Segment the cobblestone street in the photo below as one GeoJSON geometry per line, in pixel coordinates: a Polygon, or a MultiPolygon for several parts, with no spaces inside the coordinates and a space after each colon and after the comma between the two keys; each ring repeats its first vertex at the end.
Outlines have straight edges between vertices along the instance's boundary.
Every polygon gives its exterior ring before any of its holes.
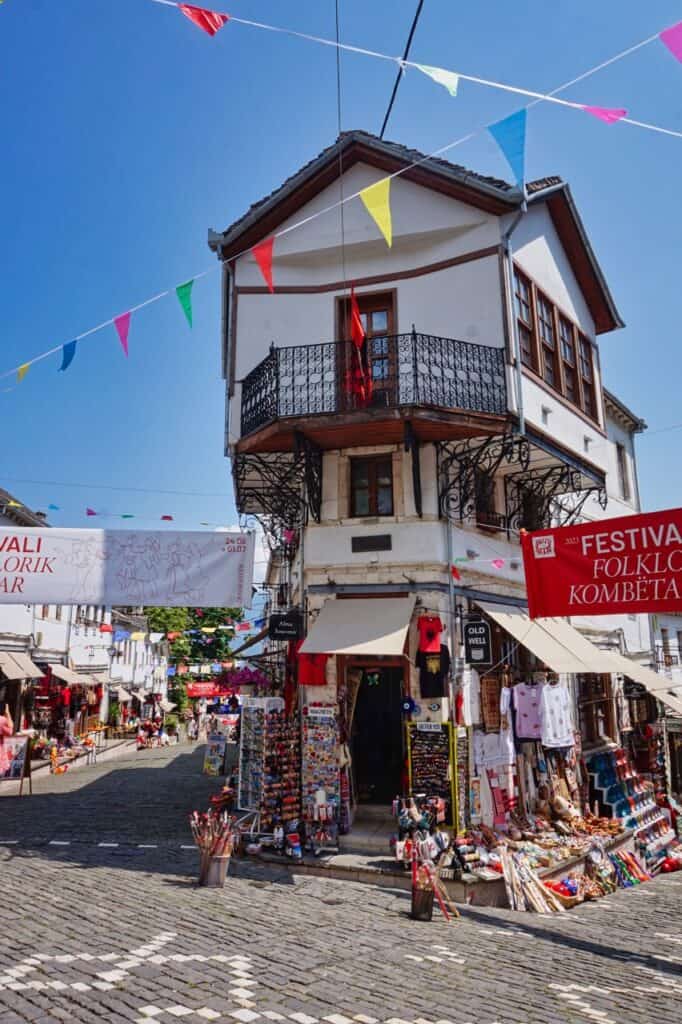
{"type": "Polygon", "coordinates": [[[671,876],[552,918],[464,907],[462,921],[448,925],[435,914],[431,925],[409,920],[409,894],[301,875],[244,861],[232,862],[225,890],[196,889],[197,858],[185,823],[188,809],[205,805],[217,782],[200,775],[202,750],[181,746],[161,751],[127,752],[117,760],[57,776],[35,778],[33,798],[0,797],[0,851],[4,926],[0,943],[0,1024],[113,1021],[261,1022],[290,1021],[300,1024],[467,1022],[474,1024],[572,1024],[578,1022],[637,1024],[678,1020],[682,983],[682,882],[671,876]]]}

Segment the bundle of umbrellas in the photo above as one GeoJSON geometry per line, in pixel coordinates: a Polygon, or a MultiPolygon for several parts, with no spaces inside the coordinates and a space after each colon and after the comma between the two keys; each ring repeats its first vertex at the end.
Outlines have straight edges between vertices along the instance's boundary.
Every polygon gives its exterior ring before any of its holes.
{"type": "Polygon", "coordinates": [[[233,850],[235,838],[234,820],[225,813],[209,810],[205,813],[192,812],[190,816],[190,826],[194,840],[201,853],[213,857],[229,857],[233,850]]]}

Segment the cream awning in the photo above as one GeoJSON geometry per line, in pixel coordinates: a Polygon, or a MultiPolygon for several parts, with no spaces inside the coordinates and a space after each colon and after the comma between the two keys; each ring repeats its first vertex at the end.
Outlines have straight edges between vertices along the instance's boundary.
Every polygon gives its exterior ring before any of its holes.
{"type": "Polygon", "coordinates": [[[669,709],[678,715],[682,714],[682,686],[675,686],[674,682],[663,674],[654,671],[646,666],[641,665],[620,654],[609,653],[609,657],[617,664],[616,671],[645,687],[650,694],[667,705],[669,709]]]}
{"type": "Polygon", "coordinates": [[[23,679],[37,679],[42,677],[45,673],[34,664],[26,654],[19,652],[0,652],[0,671],[6,680],[13,681],[17,681],[23,679]]]}
{"type": "Polygon", "coordinates": [[[164,698],[159,703],[160,708],[166,713],[171,712],[176,706],[176,704],[171,702],[164,698]]]}
{"type": "Polygon", "coordinates": [[[535,620],[559,642],[568,647],[583,661],[586,667],[580,671],[591,673],[606,673],[622,672],[622,668],[617,667],[612,652],[600,649],[574,627],[564,620],[555,618],[542,618],[535,620]]]}
{"type": "Polygon", "coordinates": [[[93,686],[98,684],[92,678],[80,674],[61,664],[54,664],[50,666],[52,675],[54,677],[61,680],[71,686],[75,685],[84,686],[93,686]]]}
{"type": "Polygon", "coordinates": [[[531,620],[525,610],[515,606],[477,602],[479,608],[545,664],[558,673],[582,673],[599,671],[588,666],[577,653],[563,642],[557,639],[541,625],[539,620],[531,620]]]}
{"type": "Polygon", "coordinates": [[[127,702],[133,700],[133,695],[127,690],[123,687],[119,686],[110,691],[112,696],[119,702],[127,702]]]}
{"type": "Polygon", "coordinates": [[[300,653],[311,654],[332,654],[386,656],[403,654],[408,630],[415,605],[415,597],[406,598],[342,599],[331,599],[326,601],[300,649],[300,653]]]}

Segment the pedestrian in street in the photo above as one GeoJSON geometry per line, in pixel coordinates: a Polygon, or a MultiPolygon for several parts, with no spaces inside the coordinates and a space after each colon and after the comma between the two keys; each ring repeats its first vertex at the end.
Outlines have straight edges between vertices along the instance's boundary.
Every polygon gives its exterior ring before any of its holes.
{"type": "Polygon", "coordinates": [[[195,718],[191,718],[188,724],[187,728],[187,732],[188,738],[190,742],[195,742],[197,738],[198,732],[197,722],[195,718]]]}

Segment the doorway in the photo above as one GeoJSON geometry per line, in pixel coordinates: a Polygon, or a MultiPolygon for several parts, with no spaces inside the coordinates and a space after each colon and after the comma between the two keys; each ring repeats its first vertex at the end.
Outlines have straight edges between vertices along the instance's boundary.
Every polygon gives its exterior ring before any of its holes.
{"type": "MultiPolygon", "coordinates": [[[[356,296],[365,337],[362,350],[363,365],[369,372],[371,379],[371,406],[391,407],[396,404],[398,391],[398,369],[397,346],[395,334],[395,291],[383,293],[364,293],[356,296]]],[[[340,331],[339,337],[345,340],[351,339],[350,324],[350,299],[338,299],[337,320],[340,331]]],[[[342,349],[344,362],[349,364],[349,347],[342,349]]],[[[340,379],[345,379],[350,366],[344,366],[340,379]]]]}
{"type": "Polygon", "coordinates": [[[386,667],[379,665],[369,665],[363,668],[352,724],[351,743],[355,790],[359,804],[390,804],[394,797],[402,792],[403,783],[404,746],[401,703],[402,694],[403,669],[399,667],[386,667]]]}

